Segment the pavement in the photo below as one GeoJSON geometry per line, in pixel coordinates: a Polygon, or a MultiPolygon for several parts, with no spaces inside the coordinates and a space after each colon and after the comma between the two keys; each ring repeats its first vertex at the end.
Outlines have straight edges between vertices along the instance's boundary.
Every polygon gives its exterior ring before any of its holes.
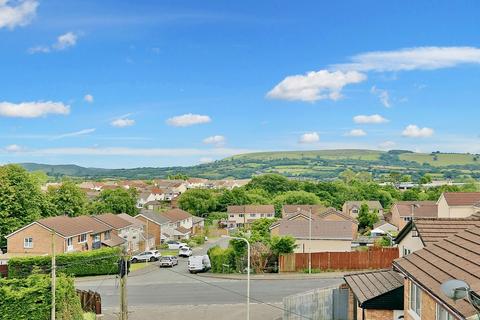
{"type": "MultiPolygon", "coordinates": [[[[187,318],[189,314],[197,320],[210,319],[245,319],[246,287],[245,275],[237,275],[189,274],[187,267],[187,259],[179,258],[179,265],[172,268],[159,268],[156,263],[130,274],[127,281],[127,291],[129,310],[133,312],[130,319],[174,319],[187,318]]],[[[278,319],[282,313],[281,304],[283,297],[314,289],[338,285],[343,282],[341,274],[332,274],[328,276],[300,274],[286,276],[285,275],[256,275],[251,277],[251,319],[278,319]]],[[[94,277],[80,278],[76,280],[76,287],[80,289],[97,291],[101,294],[103,311],[106,319],[114,318],[119,309],[119,294],[118,281],[115,276],[94,277]]],[[[219,238],[193,250],[195,255],[205,254],[209,247],[216,245],[227,246],[228,239],[219,238]]]]}

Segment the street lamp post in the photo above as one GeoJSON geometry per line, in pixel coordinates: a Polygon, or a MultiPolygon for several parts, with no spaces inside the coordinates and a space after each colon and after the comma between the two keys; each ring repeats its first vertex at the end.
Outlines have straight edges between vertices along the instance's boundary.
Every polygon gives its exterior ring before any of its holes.
{"type": "Polygon", "coordinates": [[[250,318],[250,254],[251,252],[250,245],[249,241],[245,238],[241,237],[236,237],[225,235],[221,237],[239,240],[246,242],[247,246],[247,314],[246,319],[249,320],[250,318]]]}
{"type": "Polygon", "coordinates": [[[312,243],[312,211],[310,208],[309,213],[309,254],[309,266],[308,264],[309,270],[309,274],[311,274],[311,261],[312,243]]]}

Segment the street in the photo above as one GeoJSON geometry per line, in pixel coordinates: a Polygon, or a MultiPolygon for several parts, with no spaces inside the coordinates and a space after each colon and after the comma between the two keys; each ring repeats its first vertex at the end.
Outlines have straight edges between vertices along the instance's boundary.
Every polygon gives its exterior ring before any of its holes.
{"type": "MultiPolygon", "coordinates": [[[[196,319],[210,319],[220,311],[227,312],[225,319],[244,318],[246,295],[246,281],[212,278],[199,275],[192,275],[187,271],[187,258],[179,258],[179,265],[172,268],[147,267],[145,272],[140,271],[135,275],[128,278],[128,302],[130,310],[134,310],[133,319],[143,319],[147,317],[153,319],[167,319],[166,315],[170,309],[170,314],[181,314],[183,319],[187,311],[192,313],[196,319]]],[[[277,319],[282,313],[282,297],[314,289],[340,284],[342,279],[300,280],[251,280],[251,287],[252,319],[277,319]]],[[[118,311],[119,301],[118,279],[104,279],[100,277],[93,280],[78,279],[76,287],[80,289],[97,291],[101,294],[103,311],[108,316],[118,311]]],[[[220,239],[194,250],[194,254],[205,254],[209,247],[218,244],[223,246],[228,243],[228,239],[220,239]]]]}

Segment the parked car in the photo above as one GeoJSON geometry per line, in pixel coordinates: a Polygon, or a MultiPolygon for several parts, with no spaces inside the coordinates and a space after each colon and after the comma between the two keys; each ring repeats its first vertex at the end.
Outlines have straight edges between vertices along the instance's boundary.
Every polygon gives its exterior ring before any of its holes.
{"type": "Polygon", "coordinates": [[[131,262],[134,263],[141,261],[152,261],[150,262],[156,261],[160,259],[161,255],[158,250],[152,250],[148,251],[145,251],[133,256],[132,255],[131,262]]]}
{"type": "Polygon", "coordinates": [[[178,261],[177,257],[173,256],[163,256],[160,260],[160,267],[172,267],[176,265],[178,265],[178,261]]]}
{"type": "Polygon", "coordinates": [[[193,274],[199,272],[204,272],[208,271],[211,267],[211,265],[210,260],[208,255],[204,255],[202,256],[190,256],[188,262],[188,268],[189,272],[193,274]]]}
{"type": "Polygon", "coordinates": [[[185,246],[187,246],[187,244],[185,243],[171,240],[167,242],[168,246],[168,249],[173,250],[177,250],[185,246]]]}
{"type": "Polygon", "coordinates": [[[183,246],[185,247],[181,247],[179,250],[178,256],[183,257],[189,257],[193,255],[192,249],[187,246],[183,246]]]}

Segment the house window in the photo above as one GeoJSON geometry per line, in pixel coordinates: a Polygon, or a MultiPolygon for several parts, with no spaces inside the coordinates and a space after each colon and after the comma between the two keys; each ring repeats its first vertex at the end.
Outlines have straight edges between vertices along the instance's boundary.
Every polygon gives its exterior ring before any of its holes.
{"type": "Polygon", "coordinates": [[[254,213],[250,214],[250,217],[256,217],[256,215],[257,214],[254,213]]]}
{"type": "Polygon", "coordinates": [[[441,306],[438,304],[436,304],[436,320],[454,320],[453,316],[449,313],[441,306]]]}
{"type": "Polygon", "coordinates": [[[267,217],[273,217],[273,214],[267,214],[267,217]]]}
{"type": "Polygon", "coordinates": [[[411,250],[404,247],[403,248],[403,256],[405,256],[411,254],[411,250]]]}
{"type": "MultiPolygon", "coordinates": [[[[105,240],[109,240],[111,237],[110,231],[105,231],[104,234],[104,238],[105,240]]],[[[98,238],[98,241],[100,241],[100,238],[98,238]]]]}
{"type": "Polygon", "coordinates": [[[180,222],[177,222],[176,225],[178,227],[180,227],[181,223],[180,225],[180,222]]]}
{"type": "Polygon", "coordinates": [[[79,243],[83,243],[87,241],[87,234],[83,234],[79,235],[77,240],[78,240],[79,243]]]}
{"type": "Polygon", "coordinates": [[[244,217],[244,214],[239,214],[239,217],[244,217]]]}
{"type": "Polygon", "coordinates": [[[69,238],[67,238],[67,249],[70,249],[70,251],[73,247],[73,238],[71,237],[69,238]]]}
{"type": "Polygon", "coordinates": [[[234,218],[235,217],[234,214],[230,214],[230,218],[234,218]]]}
{"type": "Polygon", "coordinates": [[[24,248],[33,248],[33,238],[31,237],[27,237],[29,238],[24,238],[24,248]]]}
{"type": "MultiPolygon", "coordinates": [[[[93,237],[93,242],[96,243],[96,242],[100,242],[100,234],[95,234],[93,237]]],[[[107,232],[105,232],[105,234],[106,236],[107,232]]]]}
{"type": "Polygon", "coordinates": [[[409,308],[411,313],[419,319],[421,319],[421,307],[422,303],[421,294],[422,292],[420,288],[412,282],[410,282],[409,295],[409,308]]]}
{"type": "Polygon", "coordinates": [[[353,208],[352,213],[357,214],[358,212],[358,210],[357,209],[354,209],[353,208]]]}
{"type": "Polygon", "coordinates": [[[406,216],[408,217],[403,217],[403,220],[407,222],[412,220],[412,217],[410,216],[406,216]]]}
{"type": "Polygon", "coordinates": [[[265,216],[265,214],[261,214],[261,218],[264,218],[265,216]]]}

